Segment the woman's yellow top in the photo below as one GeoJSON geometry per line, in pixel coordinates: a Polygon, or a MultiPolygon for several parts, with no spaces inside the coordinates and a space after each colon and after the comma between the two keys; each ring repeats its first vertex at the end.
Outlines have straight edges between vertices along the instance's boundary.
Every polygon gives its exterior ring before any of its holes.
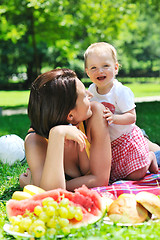
{"type": "MultiPolygon", "coordinates": [[[[90,144],[88,140],[86,139],[85,138],[86,146],[86,150],[85,148],[88,158],[90,158],[90,144]]],[[[84,123],[82,122],[81,122],[78,128],[80,129],[78,130],[80,130],[85,134],[86,134],[85,131],[84,123]]]]}

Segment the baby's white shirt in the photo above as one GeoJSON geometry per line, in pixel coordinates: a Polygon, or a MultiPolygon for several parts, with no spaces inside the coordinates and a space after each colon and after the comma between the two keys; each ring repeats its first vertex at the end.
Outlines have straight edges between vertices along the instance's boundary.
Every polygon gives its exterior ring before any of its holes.
{"type": "MultiPolygon", "coordinates": [[[[97,101],[102,103],[112,111],[113,113],[118,114],[122,114],[131,110],[135,108],[136,106],[134,102],[134,95],[130,88],[127,87],[123,85],[116,78],[113,83],[113,86],[110,91],[106,94],[102,95],[97,92],[97,89],[95,84],[93,83],[89,86],[88,91],[90,91],[93,95],[93,99],[92,97],[91,101],[97,101]]],[[[131,132],[135,124],[125,125],[120,125],[114,124],[112,123],[109,127],[110,139],[111,137],[111,142],[118,138],[123,134],[127,134],[127,133],[131,132]]]]}

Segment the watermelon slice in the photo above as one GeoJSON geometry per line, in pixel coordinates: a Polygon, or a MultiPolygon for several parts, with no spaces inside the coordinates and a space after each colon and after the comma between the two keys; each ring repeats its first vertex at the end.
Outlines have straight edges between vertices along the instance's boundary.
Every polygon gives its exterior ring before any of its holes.
{"type": "Polygon", "coordinates": [[[75,190],[75,192],[70,192],[66,190],[61,189],[57,189],[37,194],[28,199],[22,200],[20,201],[11,199],[7,202],[6,206],[8,218],[12,216],[22,215],[26,213],[26,210],[30,211],[28,212],[33,212],[35,207],[39,205],[40,206],[42,206],[42,200],[45,198],[50,197],[57,201],[58,202],[60,202],[63,197],[68,198],[69,200],[72,204],[81,208],[83,213],[83,218],[80,222],[74,219],[70,220],[70,225],[76,227],[84,226],[95,222],[99,220],[104,214],[106,210],[106,199],[105,197],[101,197],[99,193],[94,190],[89,189],[85,186],[83,184],[83,186],[75,190]]]}

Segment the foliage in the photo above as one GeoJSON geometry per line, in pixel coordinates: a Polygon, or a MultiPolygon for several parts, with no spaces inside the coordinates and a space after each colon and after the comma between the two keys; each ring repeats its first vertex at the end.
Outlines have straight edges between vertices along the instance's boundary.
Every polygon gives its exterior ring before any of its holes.
{"type": "Polygon", "coordinates": [[[114,44],[118,51],[119,58],[122,65],[120,75],[141,76],[152,75],[159,76],[160,35],[159,18],[159,4],[158,0],[143,1],[137,0],[115,0],[111,1],[103,0],[78,0],[80,1],[68,0],[55,1],[49,0],[9,0],[3,0],[0,9],[0,28],[1,26],[0,41],[1,46],[0,55],[0,62],[1,66],[0,77],[1,81],[8,81],[13,74],[17,74],[23,72],[27,72],[27,81],[23,82],[29,87],[34,78],[48,66],[49,68],[64,67],[73,67],[73,70],[77,70],[78,65],[78,74],[82,75],[81,71],[83,71],[82,65],[79,61],[83,61],[83,54],[88,45],[94,42],[101,41],[106,41],[114,44]]]}

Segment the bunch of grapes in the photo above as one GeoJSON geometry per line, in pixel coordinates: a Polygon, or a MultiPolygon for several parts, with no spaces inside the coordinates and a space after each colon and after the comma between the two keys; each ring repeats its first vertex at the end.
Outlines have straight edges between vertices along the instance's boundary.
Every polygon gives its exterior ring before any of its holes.
{"type": "Polygon", "coordinates": [[[75,206],[66,198],[62,198],[60,202],[55,201],[52,197],[48,197],[42,200],[42,206],[36,206],[33,213],[26,212],[23,216],[21,215],[13,216],[9,218],[11,225],[9,230],[22,233],[26,232],[30,234],[34,234],[35,237],[38,238],[42,236],[47,233],[50,235],[56,235],[60,233],[67,234],[70,232],[69,221],[73,219],[77,221],[81,221],[83,218],[82,208],[75,206]]]}

